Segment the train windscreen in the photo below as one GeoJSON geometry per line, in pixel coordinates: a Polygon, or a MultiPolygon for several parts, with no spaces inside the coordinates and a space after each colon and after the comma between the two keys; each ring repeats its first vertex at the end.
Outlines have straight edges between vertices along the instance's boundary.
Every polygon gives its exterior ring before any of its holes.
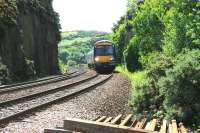
{"type": "Polygon", "coordinates": [[[97,46],[95,49],[95,55],[113,55],[114,51],[113,46],[111,45],[107,45],[109,46],[97,46]]]}

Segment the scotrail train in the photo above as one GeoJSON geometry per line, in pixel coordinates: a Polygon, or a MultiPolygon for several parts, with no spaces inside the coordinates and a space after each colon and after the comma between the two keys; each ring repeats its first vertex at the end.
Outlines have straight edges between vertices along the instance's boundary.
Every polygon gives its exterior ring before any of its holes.
{"type": "Polygon", "coordinates": [[[115,59],[116,59],[116,55],[115,48],[112,42],[108,40],[100,40],[102,41],[97,41],[94,45],[93,51],[90,52],[87,57],[87,60],[89,68],[94,68],[97,72],[101,73],[102,72],[108,72],[108,73],[112,72],[115,68],[116,64],[115,59]]]}

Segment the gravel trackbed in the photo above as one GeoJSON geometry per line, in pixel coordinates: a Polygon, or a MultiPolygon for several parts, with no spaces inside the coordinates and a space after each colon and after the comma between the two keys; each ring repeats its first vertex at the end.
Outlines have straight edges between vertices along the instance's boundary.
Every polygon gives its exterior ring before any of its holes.
{"type": "Polygon", "coordinates": [[[128,104],[128,99],[130,92],[131,85],[127,78],[121,74],[115,73],[113,77],[108,81],[102,85],[90,91],[80,95],[70,100],[66,100],[61,103],[50,106],[33,114],[30,114],[30,116],[26,117],[22,120],[12,122],[0,129],[0,132],[5,133],[43,133],[44,128],[61,127],[65,118],[73,118],[92,119],[100,115],[115,116],[119,114],[125,114],[128,109],[127,102],[128,104]]]}

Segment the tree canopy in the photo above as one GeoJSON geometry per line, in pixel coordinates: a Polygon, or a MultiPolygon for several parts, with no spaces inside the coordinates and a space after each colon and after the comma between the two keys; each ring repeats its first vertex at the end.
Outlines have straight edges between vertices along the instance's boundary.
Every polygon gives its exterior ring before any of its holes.
{"type": "Polygon", "coordinates": [[[186,0],[142,0],[144,1],[129,0],[126,13],[113,27],[112,39],[115,42],[118,56],[118,63],[123,63],[124,58],[127,69],[131,72],[135,72],[133,83],[133,92],[130,104],[132,105],[134,111],[138,114],[144,114],[140,112],[150,111],[149,115],[171,119],[176,118],[181,121],[185,121],[187,123],[192,123],[197,126],[200,125],[199,117],[200,106],[199,101],[195,99],[197,94],[200,95],[199,87],[200,83],[199,63],[200,63],[199,55],[200,51],[200,0],[194,0],[190,1],[186,0]]]}

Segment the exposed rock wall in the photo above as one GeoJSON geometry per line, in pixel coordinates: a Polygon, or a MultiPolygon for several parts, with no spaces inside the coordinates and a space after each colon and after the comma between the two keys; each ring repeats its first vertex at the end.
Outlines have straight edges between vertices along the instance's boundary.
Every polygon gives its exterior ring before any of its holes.
{"type": "Polygon", "coordinates": [[[55,74],[59,72],[58,62],[57,53],[58,55],[57,46],[58,42],[60,38],[59,32],[59,28],[58,15],[53,11],[52,4],[52,0],[0,0],[0,80],[3,81],[6,79],[15,80],[22,80],[36,76],[41,76],[55,74]]]}

